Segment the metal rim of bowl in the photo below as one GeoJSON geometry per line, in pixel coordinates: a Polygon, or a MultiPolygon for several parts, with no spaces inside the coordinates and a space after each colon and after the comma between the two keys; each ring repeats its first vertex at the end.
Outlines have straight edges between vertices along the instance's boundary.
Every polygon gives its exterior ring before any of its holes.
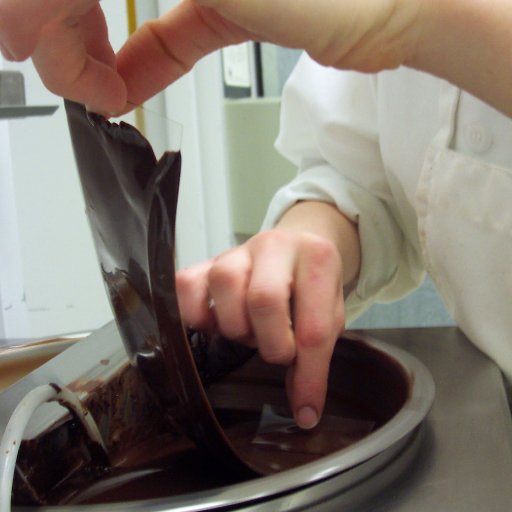
{"type": "Polygon", "coordinates": [[[232,509],[271,499],[280,495],[288,495],[324,482],[341,475],[350,479],[350,471],[356,472],[352,484],[356,484],[395,458],[407,444],[427,415],[433,403],[435,392],[435,385],[430,373],[423,363],[406,351],[369,336],[349,335],[349,337],[360,340],[390,356],[399,363],[411,380],[411,389],[409,397],[400,411],[384,425],[360,441],[341,451],[324,457],[308,464],[272,475],[229,486],[166,498],[93,505],[77,505],[46,507],[31,510],[54,512],[88,511],[98,512],[108,506],[109,511],[133,511],[138,510],[160,512],[202,512],[213,511],[228,507],[232,509]]]}
{"type": "Polygon", "coordinates": [[[66,335],[29,340],[20,344],[5,346],[0,349],[0,362],[7,362],[23,358],[48,354],[57,354],[75,343],[88,336],[91,332],[80,332],[66,335]]]}

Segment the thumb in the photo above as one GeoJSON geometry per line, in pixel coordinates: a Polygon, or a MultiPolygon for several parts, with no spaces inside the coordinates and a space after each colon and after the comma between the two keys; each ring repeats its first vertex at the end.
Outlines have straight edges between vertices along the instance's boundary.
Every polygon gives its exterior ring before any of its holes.
{"type": "Polygon", "coordinates": [[[285,46],[298,46],[294,41],[297,37],[297,32],[294,28],[302,25],[307,26],[307,20],[311,21],[311,17],[307,15],[308,11],[307,7],[302,0],[287,1],[263,0],[193,0],[198,6],[211,8],[224,18],[262,39],[285,46]]]}

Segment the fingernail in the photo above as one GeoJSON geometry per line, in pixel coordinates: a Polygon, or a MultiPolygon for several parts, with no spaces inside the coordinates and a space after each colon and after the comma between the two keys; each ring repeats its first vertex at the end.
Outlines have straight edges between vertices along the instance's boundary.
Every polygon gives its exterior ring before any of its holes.
{"type": "Polygon", "coordinates": [[[318,423],[319,419],[317,411],[313,407],[309,406],[305,406],[298,410],[296,417],[296,421],[299,427],[303,429],[311,429],[315,427],[318,423]]]}
{"type": "Polygon", "coordinates": [[[99,112],[99,110],[92,106],[87,104],[85,104],[85,109],[88,114],[90,113],[94,114],[98,114],[99,112]]]}

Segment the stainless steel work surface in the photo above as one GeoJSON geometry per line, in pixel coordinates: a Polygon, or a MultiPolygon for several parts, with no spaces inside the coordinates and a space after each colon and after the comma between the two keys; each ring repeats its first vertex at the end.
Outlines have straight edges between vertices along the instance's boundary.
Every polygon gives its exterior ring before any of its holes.
{"type": "MultiPolygon", "coordinates": [[[[375,512],[391,511],[396,512],[507,512],[512,510],[512,424],[501,373],[495,365],[472,345],[458,329],[450,328],[395,329],[363,331],[367,334],[403,348],[414,355],[428,367],[436,384],[436,396],[433,407],[426,421],[426,435],[416,461],[409,471],[370,503],[365,503],[360,509],[375,512]]],[[[335,504],[322,510],[337,510],[335,504]]]]}

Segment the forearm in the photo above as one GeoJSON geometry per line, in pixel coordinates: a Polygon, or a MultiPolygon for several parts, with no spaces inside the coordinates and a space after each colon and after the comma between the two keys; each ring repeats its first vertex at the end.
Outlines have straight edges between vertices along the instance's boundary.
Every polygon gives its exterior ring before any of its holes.
{"type": "Polygon", "coordinates": [[[428,72],[445,79],[473,94],[509,116],[512,116],[512,2],[507,0],[424,0],[416,29],[418,34],[413,51],[405,64],[420,70],[428,72]]]}
{"type": "Polygon", "coordinates": [[[361,257],[358,230],[356,225],[346,217],[333,205],[328,203],[315,201],[303,201],[295,204],[284,214],[276,225],[276,229],[284,230],[288,232],[307,232],[324,238],[334,243],[340,255],[343,267],[343,284],[345,289],[351,289],[358,278],[361,257]]]}

